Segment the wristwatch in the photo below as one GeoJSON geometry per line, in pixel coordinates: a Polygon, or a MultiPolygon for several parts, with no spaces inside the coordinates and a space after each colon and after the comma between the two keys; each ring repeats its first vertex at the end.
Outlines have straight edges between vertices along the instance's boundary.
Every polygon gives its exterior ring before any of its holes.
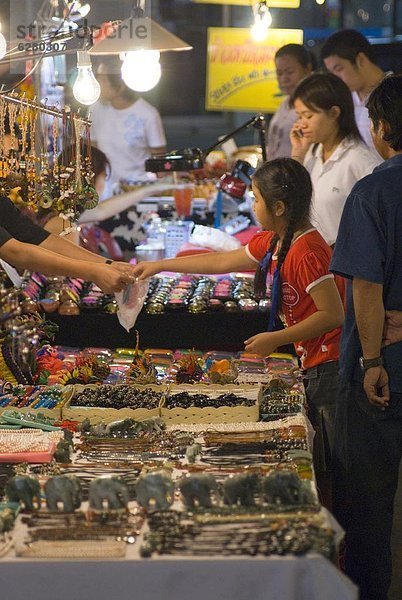
{"type": "Polygon", "coordinates": [[[381,366],[383,365],[383,358],[380,356],[375,358],[369,359],[365,359],[364,357],[360,357],[359,360],[360,368],[364,371],[366,371],[371,368],[381,366]]]}

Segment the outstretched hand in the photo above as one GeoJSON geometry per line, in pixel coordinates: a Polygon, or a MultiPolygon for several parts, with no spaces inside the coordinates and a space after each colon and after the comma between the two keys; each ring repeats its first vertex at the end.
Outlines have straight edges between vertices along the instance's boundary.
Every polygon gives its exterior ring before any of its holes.
{"type": "Polygon", "coordinates": [[[116,269],[121,273],[128,276],[135,277],[134,270],[135,266],[132,264],[127,262],[121,261],[113,261],[112,266],[116,269]]]}
{"type": "Polygon", "coordinates": [[[251,337],[245,341],[245,350],[248,352],[258,354],[264,357],[268,356],[274,352],[279,345],[276,339],[275,333],[271,332],[266,332],[257,334],[251,337]]]}
{"type": "Polygon", "coordinates": [[[133,273],[135,277],[142,280],[151,277],[160,271],[161,269],[158,261],[145,261],[137,264],[134,268],[133,273]]]}
{"type": "Polygon", "coordinates": [[[114,264],[96,263],[93,267],[93,272],[92,279],[105,293],[109,294],[122,291],[126,288],[129,283],[134,283],[135,278],[132,265],[126,264],[126,268],[122,270],[120,267],[116,267],[114,264]]]}

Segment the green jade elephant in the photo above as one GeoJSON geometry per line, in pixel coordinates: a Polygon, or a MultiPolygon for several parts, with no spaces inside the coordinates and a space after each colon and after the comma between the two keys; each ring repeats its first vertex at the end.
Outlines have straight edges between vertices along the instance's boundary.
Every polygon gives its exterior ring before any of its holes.
{"type": "Polygon", "coordinates": [[[59,512],[59,505],[61,504],[63,508],[63,512],[69,513],[73,512],[80,507],[82,499],[81,494],[81,485],[79,480],[76,476],[62,475],[58,475],[49,479],[44,486],[47,508],[52,512],[59,512]]]}
{"type": "Polygon", "coordinates": [[[224,503],[231,506],[239,504],[244,507],[250,507],[255,505],[255,495],[260,489],[260,479],[257,473],[242,473],[235,475],[231,475],[224,480],[223,487],[223,493],[224,503]]]}
{"type": "Polygon", "coordinates": [[[203,474],[184,475],[178,482],[178,486],[182,495],[184,504],[188,508],[192,508],[201,507],[208,508],[212,506],[211,496],[211,492],[217,489],[218,485],[215,479],[211,474],[203,474]]]}
{"type": "Polygon", "coordinates": [[[89,507],[94,510],[100,511],[109,510],[126,510],[129,499],[129,492],[127,487],[123,481],[117,477],[101,477],[91,481],[89,488],[89,507]]]}
{"type": "Polygon", "coordinates": [[[25,510],[30,511],[36,510],[40,508],[40,485],[37,479],[24,475],[17,475],[9,479],[5,489],[5,494],[10,502],[17,502],[21,504],[25,510]]]}
{"type": "Polygon", "coordinates": [[[136,484],[136,500],[143,508],[149,512],[152,512],[162,510],[167,510],[173,502],[174,498],[174,483],[168,473],[161,471],[157,471],[144,474],[139,477],[136,484]]]}

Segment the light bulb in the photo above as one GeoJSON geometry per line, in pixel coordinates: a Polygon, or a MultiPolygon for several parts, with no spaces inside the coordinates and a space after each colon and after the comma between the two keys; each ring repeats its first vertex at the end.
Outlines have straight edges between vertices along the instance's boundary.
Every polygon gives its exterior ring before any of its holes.
{"type": "Polygon", "coordinates": [[[260,1],[255,10],[254,23],[251,28],[250,32],[252,37],[256,41],[261,41],[265,40],[268,34],[268,30],[272,23],[272,16],[267,5],[265,1],[260,1]]]}
{"type": "Polygon", "coordinates": [[[73,92],[74,96],[78,102],[84,105],[91,105],[99,99],[101,91],[100,86],[93,73],[90,58],[87,51],[78,51],[77,54],[78,59],[77,64],[78,74],[73,87],[73,92]]]}
{"type": "Polygon", "coordinates": [[[319,5],[323,5],[325,2],[325,0],[316,0],[316,3],[319,5]]]}
{"type": "Polygon", "coordinates": [[[128,87],[133,90],[139,92],[145,92],[150,90],[157,85],[161,76],[161,66],[159,62],[160,54],[158,50],[136,50],[127,52],[124,58],[121,70],[123,80],[128,87]]]}
{"type": "Polygon", "coordinates": [[[3,59],[7,51],[7,44],[6,40],[4,36],[1,32],[1,22],[0,25],[0,60],[3,59]]]}

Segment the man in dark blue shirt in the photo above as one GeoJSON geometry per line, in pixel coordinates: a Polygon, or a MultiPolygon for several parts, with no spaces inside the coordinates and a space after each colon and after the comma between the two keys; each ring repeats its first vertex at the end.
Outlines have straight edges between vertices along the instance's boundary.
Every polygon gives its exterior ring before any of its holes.
{"type": "Polygon", "coordinates": [[[346,571],[360,587],[361,600],[386,600],[391,577],[391,557],[390,542],[394,496],[397,488],[399,464],[402,454],[402,340],[383,347],[384,329],[386,325],[386,311],[402,311],[402,76],[393,76],[385,79],[374,89],[367,102],[375,147],[386,161],[355,185],[345,205],[330,270],[348,279],[347,307],[341,345],[340,372],[343,389],[339,402],[334,457],[334,511],[346,530],[346,571]]]}

